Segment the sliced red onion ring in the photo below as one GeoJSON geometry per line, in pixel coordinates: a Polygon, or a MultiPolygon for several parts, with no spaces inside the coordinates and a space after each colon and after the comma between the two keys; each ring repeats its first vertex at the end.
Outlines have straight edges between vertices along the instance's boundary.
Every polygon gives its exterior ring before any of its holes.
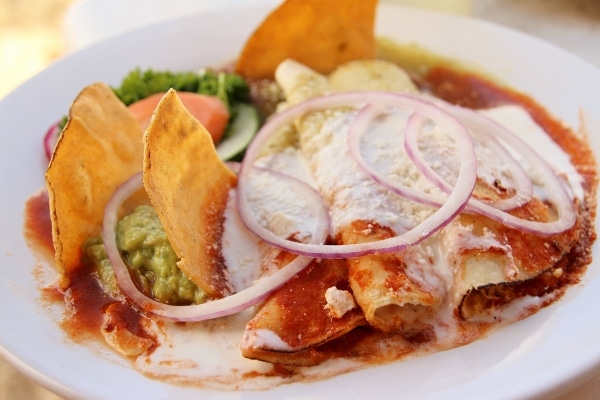
{"type": "Polygon", "coordinates": [[[499,140],[506,139],[511,142],[514,135],[505,128],[503,132],[493,131],[500,136],[495,135],[490,132],[489,125],[492,121],[488,118],[477,112],[461,107],[445,103],[442,107],[456,117],[475,136],[500,157],[506,169],[510,171],[515,184],[516,191],[514,196],[508,198],[495,201],[484,201],[495,208],[502,210],[509,210],[523,205],[531,199],[533,195],[533,184],[529,176],[520,163],[516,160],[499,140]],[[505,138],[507,133],[512,138],[505,138]]]}
{"type": "Polygon", "coordinates": [[[425,192],[402,184],[381,173],[374,168],[366,161],[362,155],[360,145],[361,139],[367,131],[368,127],[374,118],[382,112],[382,107],[373,104],[369,104],[361,109],[353,122],[352,128],[349,132],[348,137],[349,152],[357,164],[370,178],[386,187],[393,192],[410,200],[426,205],[434,207],[441,207],[447,199],[447,196],[441,196],[425,192]]]}
{"type": "MultiPolygon", "coordinates": [[[[263,240],[272,245],[280,248],[290,242],[290,236],[294,237],[294,240],[299,240],[309,236],[310,238],[309,243],[320,245],[324,244],[328,237],[330,230],[330,220],[329,211],[323,200],[322,196],[313,188],[305,182],[288,174],[265,167],[259,167],[253,166],[251,171],[245,175],[245,179],[253,179],[251,176],[256,173],[264,173],[268,175],[276,177],[278,181],[284,182],[287,187],[276,187],[272,185],[259,184],[259,189],[253,191],[253,196],[262,199],[266,198],[275,191],[285,191],[289,194],[291,193],[295,199],[302,198],[306,206],[300,209],[300,204],[291,206],[305,212],[300,218],[305,219],[310,219],[312,222],[312,232],[303,232],[299,231],[276,234],[270,229],[266,227],[255,219],[253,221],[257,223],[254,229],[263,231],[263,236],[259,236],[263,240]],[[267,193],[260,192],[260,189],[264,189],[267,193]]],[[[274,213],[280,204],[266,210],[268,214],[274,213]]],[[[252,215],[256,216],[256,212],[252,210],[252,215]]],[[[252,204],[251,199],[247,204],[252,204]]],[[[252,181],[248,184],[252,185],[252,181]]],[[[290,229],[297,228],[295,226],[290,229]]]]}
{"type": "Polygon", "coordinates": [[[51,126],[50,126],[44,136],[44,148],[47,159],[49,161],[51,160],[58,138],[60,135],[61,131],[59,127],[59,121],[51,126]]]}
{"type": "MultiPolygon", "coordinates": [[[[572,227],[576,220],[576,213],[568,193],[559,178],[550,166],[526,143],[511,132],[492,120],[471,110],[456,107],[455,113],[476,122],[482,131],[506,141],[516,150],[520,152],[540,173],[545,184],[549,202],[555,206],[559,217],[555,221],[545,222],[533,221],[520,218],[475,199],[471,199],[468,206],[468,210],[477,212],[514,229],[538,235],[547,236],[560,233],[572,227]]],[[[405,146],[409,156],[425,176],[433,182],[440,185],[444,191],[452,190],[451,185],[444,181],[428,164],[422,156],[417,143],[418,134],[423,120],[418,116],[410,116],[405,133],[405,146]]]]}
{"type": "Polygon", "coordinates": [[[145,311],[170,319],[180,321],[199,321],[221,317],[237,313],[261,302],[273,291],[285,283],[308,265],[312,260],[312,258],[299,256],[281,269],[256,281],[253,285],[239,292],[225,298],[209,301],[200,305],[180,306],[166,305],[148,297],[138,290],[131,277],[128,269],[122,259],[117,247],[115,228],[118,221],[118,211],[122,203],[136,191],[143,186],[141,173],[133,176],[116,190],[106,207],[104,216],[102,236],[106,251],[115,273],[118,284],[127,297],[145,311]]]}
{"type": "Polygon", "coordinates": [[[248,148],[240,170],[237,195],[240,216],[248,228],[264,240],[271,239],[271,233],[257,222],[248,203],[249,188],[246,179],[252,168],[252,164],[267,141],[282,127],[311,111],[345,107],[358,107],[371,103],[383,106],[403,107],[425,115],[434,121],[447,126],[450,133],[458,144],[461,163],[458,177],[455,186],[442,206],[423,222],[401,235],[375,242],[343,245],[319,245],[277,240],[272,244],[295,254],[324,258],[344,258],[361,256],[366,254],[395,252],[417,243],[438,231],[462,211],[471,196],[475,184],[477,162],[472,141],[466,129],[451,115],[430,103],[409,95],[386,92],[347,92],[314,98],[295,105],[274,116],[261,128],[248,148]]]}
{"type": "MultiPolygon", "coordinates": [[[[419,203],[435,207],[441,206],[446,200],[446,196],[427,193],[402,184],[379,172],[365,160],[361,153],[360,144],[361,139],[371,121],[382,112],[380,107],[369,105],[361,110],[356,118],[355,123],[356,128],[348,137],[350,152],[354,159],[364,172],[373,179],[397,194],[419,203]]],[[[516,184],[516,193],[513,197],[495,201],[484,202],[500,210],[509,210],[520,206],[530,200],[533,194],[533,185],[526,172],[501,143],[484,130],[477,131],[479,139],[499,155],[507,168],[511,171],[516,184]]],[[[447,184],[438,174],[431,174],[428,179],[447,194],[451,189],[451,185],[447,184]]],[[[473,129],[476,123],[469,118],[470,125],[464,124],[468,128],[473,129]]],[[[451,112],[451,108],[441,107],[451,112]]],[[[459,118],[461,124],[465,122],[459,118]]],[[[433,104],[439,105],[439,101],[433,104]]],[[[466,210],[470,210],[469,205],[466,210]]]]}

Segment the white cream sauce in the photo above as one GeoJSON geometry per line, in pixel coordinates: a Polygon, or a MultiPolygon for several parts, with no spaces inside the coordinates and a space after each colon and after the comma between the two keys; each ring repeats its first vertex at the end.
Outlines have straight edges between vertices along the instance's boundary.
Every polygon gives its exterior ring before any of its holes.
{"type": "Polygon", "coordinates": [[[238,214],[235,200],[236,196],[236,190],[232,189],[229,194],[225,215],[224,228],[222,242],[222,253],[227,266],[229,279],[236,291],[240,291],[250,286],[259,276],[261,255],[260,246],[260,240],[247,229],[238,214]]]}
{"type": "MultiPolygon", "coordinates": [[[[569,156],[557,143],[553,141],[522,107],[511,105],[507,105],[482,111],[483,114],[489,117],[515,133],[537,152],[554,170],[560,176],[564,176],[567,181],[565,186],[573,196],[579,199],[583,199],[584,194],[584,190],[582,186],[583,181],[581,176],[576,170],[571,161],[569,156]]],[[[527,162],[517,153],[513,154],[523,165],[527,166],[527,162]]],[[[538,188],[536,195],[542,198],[543,194],[538,188]]],[[[535,176],[535,171],[528,170],[532,175],[535,176]]]]}
{"type": "MultiPolygon", "coordinates": [[[[210,321],[184,324],[165,323],[152,329],[160,344],[153,352],[139,356],[133,362],[134,367],[149,377],[166,381],[174,384],[220,390],[264,390],[286,383],[319,379],[325,378],[360,368],[362,364],[351,360],[341,359],[331,360],[318,366],[299,368],[293,376],[281,376],[277,374],[272,364],[243,357],[239,348],[246,323],[254,311],[248,310],[239,314],[210,321]]],[[[287,345],[272,332],[264,329],[246,340],[254,340],[258,344],[267,344],[282,351],[288,349],[287,345]]]]}

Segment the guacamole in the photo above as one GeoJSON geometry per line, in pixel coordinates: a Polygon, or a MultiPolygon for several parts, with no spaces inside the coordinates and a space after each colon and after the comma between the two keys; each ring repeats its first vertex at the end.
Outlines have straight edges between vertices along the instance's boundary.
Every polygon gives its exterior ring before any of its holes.
{"type": "MultiPolygon", "coordinates": [[[[117,246],[125,263],[128,267],[133,279],[140,291],[162,303],[176,305],[199,304],[206,300],[206,293],[194,284],[176,265],[178,258],[170,244],[155,210],[150,206],[138,206],[132,214],[126,216],[118,222],[116,229],[117,246]]],[[[96,238],[87,241],[85,245],[85,253],[95,266],[100,279],[105,285],[107,290],[114,293],[118,291],[112,268],[100,239],[96,238]]]]}

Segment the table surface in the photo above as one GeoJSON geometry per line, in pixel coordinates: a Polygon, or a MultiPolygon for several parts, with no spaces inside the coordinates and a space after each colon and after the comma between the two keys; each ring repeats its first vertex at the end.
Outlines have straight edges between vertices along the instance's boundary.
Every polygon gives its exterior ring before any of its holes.
{"type": "MultiPolygon", "coordinates": [[[[42,69],[55,59],[69,51],[76,50],[73,45],[69,46],[69,37],[65,37],[63,18],[68,8],[75,4],[75,0],[47,0],[40,2],[33,0],[0,0],[0,55],[0,76],[11,77],[0,82],[0,98],[42,69]]],[[[477,18],[484,19],[516,29],[555,44],[584,59],[600,68],[600,0],[471,0],[470,5],[470,16],[477,18]]],[[[59,397],[32,382],[0,358],[0,399],[60,400],[59,397]]],[[[556,398],[563,400],[588,400],[600,398],[600,371],[591,379],[556,398]]],[[[86,45],[80,39],[79,46],[86,45]]]]}

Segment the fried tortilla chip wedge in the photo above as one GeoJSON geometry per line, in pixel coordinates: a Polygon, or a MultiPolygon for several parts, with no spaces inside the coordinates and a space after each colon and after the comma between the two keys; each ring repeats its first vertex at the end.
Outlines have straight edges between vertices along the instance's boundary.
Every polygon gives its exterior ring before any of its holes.
{"type": "Polygon", "coordinates": [[[57,267],[63,275],[79,266],[83,255],[82,245],[86,239],[100,234],[105,207],[116,188],[133,175],[141,171],[143,158],[142,132],[136,119],[108,86],[102,83],[97,83],[84,88],[73,102],[70,110],[68,122],[61,135],[46,173],[46,177],[52,226],[52,231],[57,267]]]}
{"type": "Polygon", "coordinates": [[[144,136],[144,156],[143,179],[146,191],[161,221],[173,248],[180,260],[177,265],[190,279],[214,298],[222,297],[232,292],[226,272],[220,246],[222,234],[222,224],[229,191],[237,182],[235,174],[218,158],[211,136],[201,123],[190,114],[181,101],[174,90],[169,90],[162,99],[155,110],[152,120],[144,136]]]}
{"type": "Polygon", "coordinates": [[[248,78],[272,78],[278,64],[289,57],[321,73],[328,73],[342,63],[353,60],[374,58],[376,53],[376,43],[374,28],[377,0],[286,0],[265,19],[245,44],[236,66],[238,72],[248,78]]]}

